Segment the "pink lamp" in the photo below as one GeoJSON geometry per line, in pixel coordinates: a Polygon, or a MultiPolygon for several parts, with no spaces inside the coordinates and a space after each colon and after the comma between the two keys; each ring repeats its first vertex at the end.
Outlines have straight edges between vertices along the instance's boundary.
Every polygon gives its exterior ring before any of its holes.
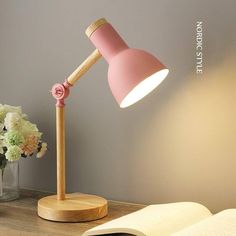
{"type": "Polygon", "coordinates": [[[168,74],[168,70],[160,61],[150,54],[144,51],[136,49],[130,49],[110,24],[103,18],[93,23],[87,28],[86,33],[97,49],[68,77],[64,83],[57,83],[52,88],[52,94],[57,101],[56,106],[57,160],[57,195],[48,196],[43,198],[38,201],[38,215],[45,219],[54,221],[71,222],[79,222],[95,220],[106,216],[108,212],[108,207],[107,200],[101,197],[93,195],[77,193],[66,194],[65,179],[65,106],[64,102],[65,98],[69,96],[70,89],[89,69],[102,55],[109,64],[108,77],[108,81],[113,95],[118,103],[122,108],[130,106],[142,98],[149,93],[163,81],[168,74]]]}
{"type": "Polygon", "coordinates": [[[123,108],[133,104],[149,93],[164,80],[168,73],[168,69],[156,58],[150,54],[142,50],[134,49],[130,49],[112,26],[103,19],[103,21],[98,28],[88,28],[86,32],[87,35],[109,64],[108,79],[111,90],[118,104],[123,108]]]}

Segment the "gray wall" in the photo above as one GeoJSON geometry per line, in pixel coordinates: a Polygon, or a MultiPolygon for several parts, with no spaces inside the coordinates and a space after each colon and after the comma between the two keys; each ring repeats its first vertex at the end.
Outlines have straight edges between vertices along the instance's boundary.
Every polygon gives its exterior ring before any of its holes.
{"type": "Polygon", "coordinates": [[[102,59],[76,84],[67,103],[66,125],[67,131],[67,190],[97,194],[113,199],[144,203],[160,203],[180,201],[196,201],[204,204],[214,211],[236,206],[236,113],[235,109],[236,93],[235,65],[236,57],[236,2],[232,0],[181,0],[177,1],[165,0],[102,0],[98,1],[60,0],[0,0],[0,102],[15,105],[22,105],[23,109],[44,133],[44,137],[50,147],[46,157],[40,160],[33,158],[21,161],[21,186],[33,189],[55,191],[56,182],[54,101],[49,92],[52,85],[63,80],[95,49],[84,33],[87,26],[97,18],[106,17],[120,33],[130,46],[145,49],[156,55],[167,65],[171,72],[168,77],[153,93],[137,104],[127,109],[120,109],[110,93],[107,81],[107,63],[102,59]],[[195,76],[195,25],[197,20],[202,20],[204,25],[204,72],[202,76],[195,76]]]}

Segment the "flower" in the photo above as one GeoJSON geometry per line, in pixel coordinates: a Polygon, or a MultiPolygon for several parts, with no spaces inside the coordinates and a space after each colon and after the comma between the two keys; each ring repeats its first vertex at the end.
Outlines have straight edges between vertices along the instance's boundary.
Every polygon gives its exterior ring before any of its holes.
{"type": "Polygon", "coordinates": [[[5,139],[6,143],[9,147],[9,145],[15,146],[14,145],[18,146],[24,142],[24,138],[22,134],[19,132],[15,130],[14,130],[7,132],[5,135],[5,139]]]}
{"type": "Polygon", "coordinates": [[[16,146],[10,146],[5,154],[7,160],[13,162],[11,161],[16,161],[20,159],[21,155],[21,151],[20,147],[19,147],[15,145],[16,146]]]}
{"type": "Polygon", "coordinates": [[[27,156],[28,155],[34,154],[32,153],[37,150],[38,146],[38,137],[34,135],[29,135],[25,138],[25,142],[21,145],[22,152],[27,156]]]}
{"type": "Polygon", "coordinates": [[[22,112],[22,110],[20,106],[15,107],[17,106],[4,105],[0,104],[0,122],[3,122],[7,113],[13,112],[14,113],[18,113],[22,118],[26,118],[27,117],[25,113],[24,115],[22,112]]]}
{"type": "Polygon", "coordinates": [[[4,128],[4,124],[0,122],[0,135],[2,133],[4,128]]]}
{"type": "Polygon", "coordinates": [[[22,118],[18,113],[14,112],[9,112],[8,114],[7,112],[4,122],[5,126],[8,131],[13,130],[20,130],[22,125],[21,123],[22,119],[22,118]]]}
{"type": "Polygon", "coordinates": [[[3,150],[4,144],[4,136],[1,136],[0,134],[0,154],[4,154],[4,148],[3,150]]]}
{"type": "Polygon", "coordinates": [[[41,139],[42,133],[38,130],[37,126],[29,121],[26,115],[22,111],[21,107],[18,107],[0,104],[0,168],[3,169],[5,168],[7,161],[12,161],[19,160],[20,157],[24,157],[31,156],[35,153],[38,158],[42,157],[45,153],[47,149],[47,143],[42,143],[41,139]]]}
{"type": "Polygon", "coordinates": [[[3,122],[7,112],[5,107],[3,106],[5,105],[0,104],[0,122],[3,122]]]}
{"type": "Polygon", "coordinates": [[[42,135],[41,131],[40,133],[36,125],[31,123],[31,122],[28,121],[23,119],[22,122],[22,134],[25,136],[27,136],[31,134],[32,135],[34,135],[40,139],[42,135]]]}
{"type": "Polygon", "coordinates": [[[5,103],[4,108],[5,108],[7,113],[10,112],[18,113],[19,115],[23,115],[22,110],[23,109],[19,106],[14,106],[6,105],[5,103]]]}
{"type": "Polygon", "coordinates": [[[37,154],[36,156],[37,158],[41,158],[45,153],[47,150],[47,143],[42,143],[41,145],[41,149],[40,150],[37,154]]]}

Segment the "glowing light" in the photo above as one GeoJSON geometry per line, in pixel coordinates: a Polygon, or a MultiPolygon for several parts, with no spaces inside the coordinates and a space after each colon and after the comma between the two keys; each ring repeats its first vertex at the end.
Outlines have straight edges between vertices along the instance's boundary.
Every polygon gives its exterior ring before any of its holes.
{"type": "Polygon", "coordinates": [[[156,88],[166,77],[169,72],[169,70],[167,69],[163,69],[153,74],[138,84],[135,88],[130,91],[122,101],[120,105],[121,108],[124,108],[129,106],[135,103],[140,100],[156,88]]]}

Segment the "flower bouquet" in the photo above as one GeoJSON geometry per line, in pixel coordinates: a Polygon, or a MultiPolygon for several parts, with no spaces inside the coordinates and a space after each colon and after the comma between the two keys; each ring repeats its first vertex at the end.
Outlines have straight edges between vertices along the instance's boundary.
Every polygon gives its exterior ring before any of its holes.
{"type": "Polygon", "coordinates": [[[12,173],[6,173],[6,178],[13,175],[13,172],[18,172],[18,160],[22,157],[24,158],[32,156],[36,154],[37,159],[38,158],[42,157],[45,153],[47,149],[47,144],[41,141],[42,133],[38,129],[36,125],[32,123],[27,119],[27,115],[23,113],[21,107],[18,107],[0,104],[0,173],[0,200],[4,193],[4,188],[9,188],[11,184],[10,182],[15,181],[14,185],[17,185],[18,179],[16,180],[9,181],[9,179],[4,180],[5,172],[7,172],[7,168],[9,165],[12,170],[8,170],[12,173]],[[11,163],[16,163],[17,167],[12,167],[14,165],[11,163]]]}

